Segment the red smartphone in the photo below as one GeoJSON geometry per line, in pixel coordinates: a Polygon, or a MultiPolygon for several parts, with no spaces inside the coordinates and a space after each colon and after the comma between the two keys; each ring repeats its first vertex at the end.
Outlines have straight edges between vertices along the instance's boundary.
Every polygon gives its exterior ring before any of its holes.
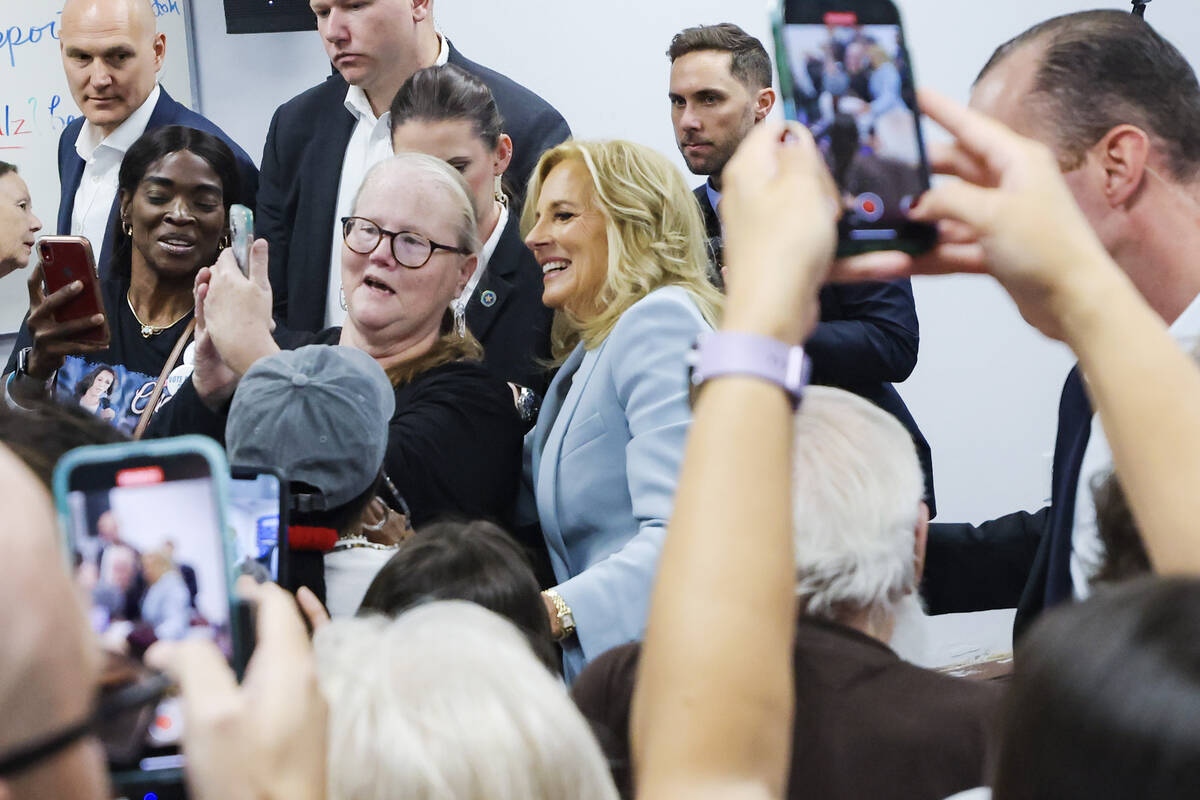
{"type": "MultiPolygon", "coordinates": [[[[83,236],[44,236],[37,241],[43,276],[43,292],[47,296],[79,279],[83,285],[83,291],[68,303],[57,310],[53,318],[59,323],[88,318],[96,314],[104,315],[105,311],[102,298],[99,279],[89,241],[83,236]]],[[[91,343],[107,344],[111,337],[106,317],[103,323],[81,334],[78,340],[91,343]]]]}

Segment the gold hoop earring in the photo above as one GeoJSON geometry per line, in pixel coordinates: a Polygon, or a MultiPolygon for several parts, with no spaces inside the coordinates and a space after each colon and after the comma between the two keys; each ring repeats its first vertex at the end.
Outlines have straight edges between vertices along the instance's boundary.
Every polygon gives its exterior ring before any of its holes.
{"type": "Polygon", "coordinates": [[[125,235],[132,238],[132,225],[128,218],[122,218],[122,230],[125,235]]]}
{"type": "Polygon", "coordinates": [[[218,247],[219,251],[229,248],[231,245],[231,239],[228,233],[226,233],[219,242],[218,247]]]}

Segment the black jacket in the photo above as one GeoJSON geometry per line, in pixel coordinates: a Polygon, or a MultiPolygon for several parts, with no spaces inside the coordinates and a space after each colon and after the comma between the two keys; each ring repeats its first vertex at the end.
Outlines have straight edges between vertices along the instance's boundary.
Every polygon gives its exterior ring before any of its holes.
{"type": "Polygon", "coordinates": [[[933,614],[1017,607],[1014,634],[1021,635],[1043,610],[1073,598],[1073,584],[1070,568],[1075,508],[1082,464],[1091,432],[1092,411],[1077,366],[1068,375],[1061,394],[1052,469],[1051,504],[1034,513],[1016,512],[976,526],[968,524],[936,524],[930,526],[922,592],[933,614]]]}
{"type": "Polygon", "coordinates": [[[554,312],[542,304],[543,281],[541,269],[532,253],[524,244],[519,231],[520,209],[511,203],[508,220],[484,273],[475,289],[466,308],[466,324],[485,348],[484,362],[498,377],[544,393],[549,383],[549,370],[544,364],[550,359],[550,332],[554,312]]]}
{"type": "MultiPolygon", "coordinates": [[[[348,85],[337,73],[280,106],[274,114],[264,147],[257,205],[256,234],[270,243],[270,273],[276,317],[292,330],[316,331],[324,326],[334,216],[345,151],[356,121],[344,105],[348,85]]],[[[513,187],[522,194],[530,172],[543,151],[567,138],[571,132],[560,114],[537,95],[504,76],[464,58],[451,45],[449,61],[476,75],[490,87],[514,144],[514,155],[507,174],[513,187]]]]}
{"type": "MultiPolygon", "coordinates": [[[[509,387],[477,362],[453,362],[429,369],[395,390],[396,410],[389,424],[389,440],[383,466],[411,510],[411,522],[417,527],[442,515],[492,519],[508,525],[520,477],[524,425],[517,414],[509,387]]],[[[175,395],[155,415],[146,437],[162,437],[192,433],[205,434],[224,444],[226,412],[216,413],[203,405],[189,378],[175,395]]],[[[280,346],[290,350],[308,344],[337,344],[340,328],[331,328],[315,335],[279,331],[280,346]]]]}
{"type": "MultiPolygon", "coordinates": [[[[885,283],[832,284],[824,287],[819,292],[820,320],[804,347],[813,364],[812,383],[841,388],[859,395],[895,416],[911,434],[925,475],[926,499],[932,515],[936,513],[932,459],[930,446],[892,383],[904,381],[916,366],[918,352],[919,327],[911,285],[908,279],[885,283]]],[[[705,183],[694,191],[705,221],[710,253],[717,267],[720,263],[722,234],[719,219],[709,200],[705,183]]]]}

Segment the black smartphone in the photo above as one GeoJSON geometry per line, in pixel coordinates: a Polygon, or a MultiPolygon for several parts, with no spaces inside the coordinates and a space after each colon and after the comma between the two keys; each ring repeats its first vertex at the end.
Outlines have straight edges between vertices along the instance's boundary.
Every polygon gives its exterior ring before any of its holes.
{"type": "Polygon", "coordinates": [[[929,186],[929,170],[919,120],[911,60],[906,48],[899,12],[890,0],[780,0],[773,13],[772,25],[780,90],[786,117],[804,123],[817,141],[840,191],[844,210],[839,223],[838,256],[878,250],[898,250],[914,254],[927,251],[937,243],[936,226],[909,220],[908,209],[929,186]]]}
{"type": "Polygon", "coordinates": [[[89,605],[88,616],[108,663],[102,683],[101,709],[110,695],[143,692],[142,709],[133,714],[127,703],[120,716],[101,714],[101,738],[108,754],[115,785],[173,787],[182,784],[182,756],[179,750],[184,724],[179,699],[166,691],[167,684],[141,664],[146,649],[155,642],[197,637],[213,641],[235,667],[245,663],[249,650],[238,602],[233,597],[233,540],[227,532],[227,501],[229,470],[222,449],[207,437],[189,436],[167,439],[77,448],[62,458],[54,474],[54,492],[72,574],[80,592],[89,605]],[[141,688],[157,683],[161,684],[157,693],[141,688]]]}
{"type": "Polygon", "coordinates": [[[229,488],[228,520],[234,534],[235,544],[234,574],[249,574],[260,582],[267,580],[286,586],[288,578],[287,548],[280,545],[286,542],[288,485],[277,471],[232,466],[229,488]]]}

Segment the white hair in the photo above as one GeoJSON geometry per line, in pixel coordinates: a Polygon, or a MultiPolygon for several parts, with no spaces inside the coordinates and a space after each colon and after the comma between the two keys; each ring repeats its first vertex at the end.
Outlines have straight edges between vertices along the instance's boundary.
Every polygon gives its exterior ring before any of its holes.
{"type": "Polygon", "coordinates": [[[834,619],[847,612],[882,612],[890,614],[897,602],[916,588],[915,534],[924,487],[923,473],[910,434],[893,416],[854,394],[836,388],[809,386],[795,420],[793,491],[797,592],[803,610],[811,615],[834,619]]]}
{"type": "Polygon", "coordinates": [[[102,582],[110,584],[116,584],[114,572],[118,561],[123,562],[132,569],[136,569],[138,561],[138,556],[132,548],[123,544],[112,544],[105,548],[101,554],[99,566],[99,575],[102,582]]]}
{"type": "Polygon", "coordinates": [[[373,166],[366,174],[353,199],[351,214],[355,214],[362,194],[368,186],[396,171],[408,170],[431,182],[449,196],[458,212],[457,217],[453,222],[456,232],[456,246],[472,254],[478,254],[481,246],[478,234],[473,194],[464,177],[453,167],[443,160],[419,152],[401,152],[373,166]]]}
{"type": "Polygon", "coordinates": [[[394,619],[379,616],[334,620],[314,637],[320,683],[329,705],[329,799],[340,800],[612,800],[617,797],[607,765],[586,721],[572,703],[563,684],[540,663],[522,634],[508,621],[482,607],[463,601],[436,601],[415,608],[394,619]]]}

